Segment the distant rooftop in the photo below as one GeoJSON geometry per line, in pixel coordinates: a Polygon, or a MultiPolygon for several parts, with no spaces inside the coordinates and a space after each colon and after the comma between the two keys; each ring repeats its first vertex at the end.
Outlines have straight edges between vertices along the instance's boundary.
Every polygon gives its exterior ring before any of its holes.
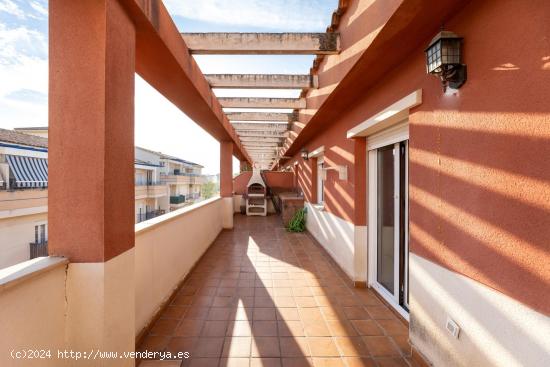
{"type": "Polygon", "coordinates": [[[202,165],[189,161],[173,156],[168,155],[158,151],[154,151],[149,149],[138,146],[135,147],[137,148],[147,152],[159,155],[161,159],[167,159],[175,161],[186,164],[192,165],[197,167],[204,168],[202,165]]]}
{"type": "Polygon", "coordinates": [[[13,130],[1,129],[0,127],[0,142],[16,144],[28,146],[44,148],[48,148],[48,139],[41,137],[27,134],[19,132],[13,130]]]}
{"type": "Polygon", "coordinates": [[[33,131],[35,130],[48,131],[48,127],[46,126],[42,126],[40,127],[24,127],[14,128],[15,131],[29,131],[29,130],[33,131]]]}

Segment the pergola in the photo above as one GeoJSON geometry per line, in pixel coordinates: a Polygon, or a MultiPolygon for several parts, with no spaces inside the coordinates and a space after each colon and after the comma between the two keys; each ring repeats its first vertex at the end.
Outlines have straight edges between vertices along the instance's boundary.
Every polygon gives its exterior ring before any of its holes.
{"type": "MultiPolygon", "coordinates": [[[[233,108],[250,109],[251,112],[226,112],[227,117],[231,123],[244,149],[253,162],[263,169],[270,169],[282,155],[282,148],[293,123],[297,121],[300,110],[306,108],[306,98],[284,98],[225,97],[217,99],[223,108],[233,108]],[[294,113],[258,112],[257,109],[292,109],[294,113]]],[[[183,38],[191,54],[262,55],[323,55],[339,53],[339,34],[334,31],[324,33],[182,33],[183,38]]],[[[294,89],[301,90],[303,96],[309,89],[318,87],[317,76],[312,74],[300,75],[276,74],[213,74],[204,76],[212,88],[249,89],[294,89]]]]}

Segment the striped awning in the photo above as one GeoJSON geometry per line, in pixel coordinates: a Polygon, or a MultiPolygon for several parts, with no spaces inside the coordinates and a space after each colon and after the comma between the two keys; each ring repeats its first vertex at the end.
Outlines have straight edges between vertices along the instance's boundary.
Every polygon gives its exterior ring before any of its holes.
{"type": "Polygon", "coordinates": [[[21,188],[46,187],[48,186],[48,164],[47,159],[23,156],[10,155],[6,155],[7,160],[12,172],[15,177],[15,181],[16,187],[21,188]]]}

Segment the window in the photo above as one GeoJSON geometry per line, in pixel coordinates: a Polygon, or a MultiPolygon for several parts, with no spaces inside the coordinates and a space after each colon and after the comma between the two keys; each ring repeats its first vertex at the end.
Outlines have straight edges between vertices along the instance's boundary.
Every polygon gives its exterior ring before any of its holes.
{"type": "Polygon", "coordinates": [[[43,243],[47,242],[46,233],[46,225],[44,224],[40,224],[42,225],[36,225],[35,228],[35,243],[43,243]]]}
{"type": "Polygon", "coordinates": [[[323,157],[319,157],[317,161],[317,203],[322,205],[323,203],[324,205],[324,179],[323,181],[324,173],[323,171],[324,167],[324,161],[323,157]]]}

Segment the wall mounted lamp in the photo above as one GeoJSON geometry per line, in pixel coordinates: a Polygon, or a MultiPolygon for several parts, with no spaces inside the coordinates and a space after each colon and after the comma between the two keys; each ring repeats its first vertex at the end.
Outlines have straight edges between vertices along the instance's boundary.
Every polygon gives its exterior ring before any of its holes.
{"type": "Polygon", "coordinates": [[[306,148],[303,148],[301,151],[301,156],[305,162],[306,161],[309,159],[309,153],[306,148]]]}
{"type": "Polygon", "coordinates": [[[461,49],[463,38],[458,36],[453,32],[441,30],[432,40],[429,45],[425,50],[426,56],[426,62],[427,72],[440,78],[443,88],[444,93],[449,86],[454,89],[458,89],[466,82],[467,76],[467,66],[461,63],[461,49]]]}

